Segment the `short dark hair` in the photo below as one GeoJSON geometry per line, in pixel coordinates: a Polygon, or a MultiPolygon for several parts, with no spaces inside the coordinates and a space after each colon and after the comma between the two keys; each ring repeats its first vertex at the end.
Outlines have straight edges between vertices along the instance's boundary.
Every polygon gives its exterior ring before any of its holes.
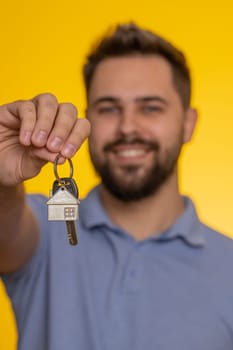
{"type": "Polygon", "coordinates": [[[148,30],[141,28],[133,23],[126,23],[128,24],[119,25],[112,31],[105,34],[101,40],[96,43],[92,49],[83,68],[84,79],[87,95],[96,69],[99,63],[108,58],[117,57],[139,55],[150,55],[152,54],[160,56],[166,60],[170,65],[172,70],[174,87],[179,95],[183,106],[186,108],[190,105],[191,91],[191,82],[190,71],[183,53],[169,42],[160,36],[148,30]]]}

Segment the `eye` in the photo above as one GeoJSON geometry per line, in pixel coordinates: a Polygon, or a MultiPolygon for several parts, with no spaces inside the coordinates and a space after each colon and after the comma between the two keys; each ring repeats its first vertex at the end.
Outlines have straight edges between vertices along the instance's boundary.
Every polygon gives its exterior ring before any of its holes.
{"type": "Polygon", "coordinates": [[[110,105],[108,106],[99,106],[97,110],[99,114],[114,114],[118,113],[119,109],[117,106],[110,105]]]}
{"type": "Polygon", "coordinates": [[[156,105],[153,105],[149,104],[151,105],[147,104],[149,105],[144,105],[142,108],[144,113],[149,113],[147,114],[159,112],[163,110],[162,109],[160,106],[156,105]]]}

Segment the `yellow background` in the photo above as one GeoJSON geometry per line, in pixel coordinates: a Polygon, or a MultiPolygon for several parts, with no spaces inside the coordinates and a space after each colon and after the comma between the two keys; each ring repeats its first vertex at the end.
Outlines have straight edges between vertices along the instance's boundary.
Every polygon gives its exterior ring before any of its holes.
{"type": "MultiPolygon", "coordinates": [[[[232,154],[233,144],[233,0],[212,1],[198,0],[193,1],[179,0],[158,1],[154,0],[115,0],[109,1],[47,0],[1,1],[0,16],[1,53],[0,58],[0,104],[13,100],[29,98],[41,92],[54,92],[60,101],[70,101],[76,104],[83,116],[85,107],[84,93],[81,75],[81,66],[92,42],[111,24],[132,20],[163,35],[176,44],[186,53],[192,70],[194,83],[193,104],[198,108],[200,116],[198,127],[192,144],[186,148],[182,156],[181,175],[181,187],[183,192],[192,196],[197,205],[201,218],[213,226],[229,235],[233,232],[232,198],[233,192],[233,159],[232,154]]],[[[15,350],[16,332],[9,302],[5,295],[2,284],[0,284],[0,350],[15,350]]],[[[75,175],[83,197],[97,181],[88,159],[85,145],[75,158],[75,175]]],[[[53,180],[52,166],[48,164],[37,178],[26,184],[28,191],[38,191],[47,194],[53,180]]]]}

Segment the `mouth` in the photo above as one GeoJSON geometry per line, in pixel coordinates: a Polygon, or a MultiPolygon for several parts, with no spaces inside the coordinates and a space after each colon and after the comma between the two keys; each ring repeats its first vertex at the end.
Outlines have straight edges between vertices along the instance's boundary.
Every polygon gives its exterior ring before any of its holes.
{"type": "Polygon", "coordinates": [[[151,148],[146,146],[147,145],[118,145],[118,146],[111,149],[109,155],[121,166],[139,165],[143,163],[147,158],[150,153],[151,155],[151,148]]]}
{"type": "Polygon", "coordinates": [[[110,160],[117,163],[118,166],[139,166],[146,162],[151,158],[153,154],[158,152],[159,147],[158,143],[146,141],[138,138],[130,139],[123,138],[109,144],[105,145],[104,150],[108,155],[110,160]]]}
{"type": "Polygon", "coordinates": [[[123,149],[115,150],[114,153],[118,156],[124,158],[136,158],[145,156],[148,151],[149,150],[144,149],[130,148],[128,149],[123,149]]]}

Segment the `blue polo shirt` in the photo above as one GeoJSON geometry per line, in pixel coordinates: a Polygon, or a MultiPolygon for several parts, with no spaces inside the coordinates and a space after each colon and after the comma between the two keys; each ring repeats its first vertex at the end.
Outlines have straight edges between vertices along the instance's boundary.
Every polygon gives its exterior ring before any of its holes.
{"type": "Polygon", "coordinates": [[[61,222],[48,222],[47,213],[46,198],[39,195],[28,196],[28,200],[36,215],[40,226],[41,238],[39,246],[31,261],[21,270],[3,278],[15,312],[19,333],[19,350],[163,350],[233,350],[233,241],[204,225],[198,219],[194,206],[190,199],[184,198],[186,210],[172,227],[143,241],[137,241],[110,221],[99,200],[99,188],[97,187],[80,204],[80,219],[78,223],[79,245],[74,247],[68,244],[65,225],[61,222]]]}

